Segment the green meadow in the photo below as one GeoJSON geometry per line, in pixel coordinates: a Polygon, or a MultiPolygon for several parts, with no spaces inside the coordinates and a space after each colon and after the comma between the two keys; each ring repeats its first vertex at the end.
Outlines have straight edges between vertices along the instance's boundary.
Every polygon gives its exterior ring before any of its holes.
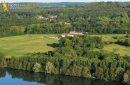
{"type": "MultiPolygon", "coordinates": [[[[44,52],[53,51],[55,48],[50,44],[58,43],[58,39],[54,38],[58,35],[52,34],[34,34],[32,35],[25,35],[13,36],[0,38],[0,53],[4,54],[6,56],[21,56],[28,53],[33,53],[44,52]]],[[[110,44],[105,44],[103,49],[100,50],[104,50],[110,52],[114,52],[123,56],[124,55],[129,55],[130,57],[130,47],[128,46],[127,46],[116,44],[114,43],[118,40],[116,39],[114,39],[113,36],[123,37],[126,35],[122,34],[108,34],[104,35],[90,35],[93,36],[98,36],[102,37],[103,41],[106,42],[113,42],[110,44]]]]}
{"type": "MultiPolygon", "coordinates": [[[[110,52],[113,52],[122,56],[126,55],[130,56],[130,46],[123,46],[125,45],[116,44],[117,40],[118,39],[114,39],[113,37],[117,37],[124,38],[126,34],[100,34],[98,35],[90,35],[93,36],[97,36],[102,37],[102,39],[105,43],[109,43],[110,44],[105,44],[103,49],[100,50],[102,50],[110,52]]],[[[98,50],[100,49],[95,49],[98,50]]]]}
{"type": "Polygon", "coordinates": [[[24,35],[16,36],[6,37],[0,38],[0,53],[2,53],[7,56],[19,56],[29,53],[45,52],[54,50],[55,49],[51,46],[50,45],[54,43],[56,43],[59,41],[56,39],[51,37],[55,37],[57,35],[47,34],[42,34],[44,35],[40,34],[35,34],[37,35],[24,35]]]}
{"type": "Polygon", "coordinates": [[[111,44],[109,44],[105,45],[103,49],[101,49],[109,52],[115,52],[116,54],[120,54],[122,56],[126,55],[130,56],[130,46],[126,46],[117,44],[114,42],[117,42],[117,39],[112,38],[115,37],[119,37],[124,38],[125,34],[108,34],[104,35],[98,35],[101,36],[104,42],[111,42],[111,44]]]}

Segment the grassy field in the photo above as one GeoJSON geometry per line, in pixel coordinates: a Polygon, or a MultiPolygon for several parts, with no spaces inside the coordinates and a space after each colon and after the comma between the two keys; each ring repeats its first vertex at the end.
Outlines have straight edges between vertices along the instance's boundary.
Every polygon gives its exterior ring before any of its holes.
{"type": "Polygon", "coordinates": [[[116,42],[117,40],[113,38],[113,36],[124,37],[126,35],[124,34],[101,34],[97,35],[90,35],[93,36],[98,36],[102,37],[103,41],[107,42],[111,41],[112,42],[116,42]]]}
{"type": "Polygon", "coordinates": [[[126,55],[130,56],[130,47],[128,47],[116,44],[112,44],[104,46],[103,50],[110,51],[108,52],[113,52],[114,51],[116,53],[121,55],[122,56],[126,55]]]}
{"type": "MultiPolygon", "coordinates": [[[[58,40],[54,38],[51,37],[56,37],[56,35],[48,34],[42,34],[44,35],[38,34],[40,35],[36,34],[38,35],[28,35],[12,36],[8,37],[0,38],[0,53],[2,53],[7,56],[19,56],[23,55],[27,53],[41,52],[45,52],[55,50],[53,49],[56,49],[48,44],[58,43],[58,40]]],[[[113,51],[120,54],[121,55],[129,55],[130,57],[130,49],[129,45],[128,47],[121,45],[113,43],[117,41],[117,39],[114,39],[113,36],[123,37],[126,35],[120,34],[108,34],[106,35],[90,35],[93,36],[101,36],[104,42],[114,42],[111,44],[105,45],[103,49],[101,50],[110,51],[108,52],[113,52],[113,51]]]]}
{"type": "MultiPolygon", "coordinates": [[[[130,46],[126,46],[113,43],[111,44],[105,45],[103,49],[103,50],[111,52],[115,51],[114,52],[121,55],[122,56],[126,55],[130,56],[130,46]]],[[[104,42],[115,42],[118,40],[113,38],[115,36],[119,37],[123,37],[126,35],[124,34],[107,34],[105,35],[98,35],[101,36],[104,42]]]]}
{"type": "Polygon", "coordinates": [[[56,43],[59,41],[53,38],[50,37],[55,37],[56,35],[49,34],[45,34],[43,35],[27,35],[15,36],[0,38],[0,53],[2,53],[7,56],[20,56],[27,53],[41,52],[45,52],[54,50],[55,49],[47,44],[50,44],[56,43]]]}

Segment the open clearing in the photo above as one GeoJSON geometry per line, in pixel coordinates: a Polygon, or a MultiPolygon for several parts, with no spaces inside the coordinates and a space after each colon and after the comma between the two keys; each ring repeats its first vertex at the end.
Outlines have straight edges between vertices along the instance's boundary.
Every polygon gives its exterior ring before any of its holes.
{"type": "Polygon", "coordinates": [[[124,34],[107,34],[105,35],[99,35],[102,36],[103,41],[108,42],[114,42],[111,44],[105,45],[103,49],[103,50],[111,52],[115,51],[114,52],[121,55],[122,56],[126,55],[130,56],[130,46],[126,46],[113,43],[117,41],[117,39],[112,38],[116,36],[119,37],[123,37],[126,35],[124,34]]]}
{"type": "Polygon", "coordinates": [[[57,40],[49,37],[54,37],[57,35],[49,34],[42,34],[44,35],[40,34],[35,34],[37,35],[25,35],[15,36],[0,38],[0,53],[2,53],[7,56],[19,56],[23,55],[27,53],[41,52],[45,52],[54,50],[54,48],[48,45],[51,44],[56,43],[59,41],[57,40]]]}
{"type": "MultiPolygon", "coordinates": [[[[32,35],[27,35],[13,36],[0,38],[0,53],[2,53],[6,56],[20,56],[28,53],[41,52],[53,51],[55,48],[51,46],[51,44],[58,43],[58,40],[54,38],[54,37],[58,36],[54,34],[34,34],[32,35]]],[[[125,46],[113,43],[117,41],[117,39],[114,39],[113,36],[118,36],[123,37],[126,35],[122,34],[107,34],[105,35],[90,35],[93,36],[101,36],[104,42],[114,42],[112,43],[107,45],[106,44],[102,50],[108,51],[109,52],[113,52],[113,51],[123,56],[123,55],[127,55],[130,56],[130,46],[125,46]]]]}
{"type": "Polygon", "coordinates": [[[111,44],[109,45],[105,45],[103,49],[103,50],[111,52],[115,51],[114,52],[121,55],[122,56],[126,55],[130,56],[130,47],[128,47],[116,44],[111,44]]]}
{"type": "Polygon", "coordinates": [[[114,42],[117,42],[117,39],[112,38],[115,37],[120,37],[125,38],[123,37],[127,34],[101,34],[103,35],[100,34],[98,35],[90,35],[93,36],[98,36],[102,37],[103,41],[106,42],[111,42],[111,44],[104,45],[104,47],[105,48],[101,49],[109,52],[113,52],[117,54],[120,54],[122,56],[126,55],[130,56],[130,46],[126,46],[117,44],[114,42]]]}

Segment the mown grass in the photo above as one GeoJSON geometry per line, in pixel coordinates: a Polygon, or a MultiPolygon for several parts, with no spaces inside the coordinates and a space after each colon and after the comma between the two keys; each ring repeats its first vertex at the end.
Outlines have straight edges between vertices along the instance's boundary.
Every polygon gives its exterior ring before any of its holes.
{"type": "Polygon", "coordinates": [[[100,34],[98,35],[90,35],[93,36],[97,36],[102,37],[103,41],[106,42],[116,42],[118,40],[116,39],[112,38],[116,36],[119,37],[123,37],[127,34],[100,34]]]}
{"type": "Polygon", "coordinates": [[[120,54],[122,56],[126,55],[130,56],[130,47],[128,47],[121,45],[115,44],[111,44],[109,45],[105,45],[103,49],[103,50],[116,53],[116,54],[120,54]]]}
{"type": "Polygon", "coordinates": [[[23,55],[27,53],[41,52],[45,52],[54,50],[55,49],[47,44],[59,43],[58,42],[58,40],[51,38],[49,37],[54,37],[57,35],[47,34],[43,34],[45,35],[39,34],[39,35],[37,34],[35,35],[27,35],[15,36],[0,38],[0,53],[2,53],[7,56],[19,56],[23,55]]]}
{"type": "MultiPolygon", "coordinates": [[[[101,34],[97,35],[90,35],[93,36],[97,36],[102,37],[102,39],[105,43],[104,48],[100,50],[108,51],[109,52],[113,52],[122,56],[126,55],[130,56],[130,46],[128,46],[117,44],[116,43],[118,39],[112,38],[115,37],[116,37],[124,39],[126,35],[127,34],[101,34]],[[109,44],[106,44],[107,43],[109,44]]],[[[99,50],[98,48],[97,50],[99,50]]]]}
{"type": "MultiPolygon", "coordinates": [[[[45,52],[55,50],[53,49],[56,49],[48,44],[58,43],[58,40],[50,37],[56,37],[56,35],[50,34],[36,34],[34,35],[27,35],[13,36],[0,38],[0,53],[4,54],[6,56],[19,56],[29,53],[45,52]]],[[[107,35],[103,34],[105,35],[91,35],[94,36],[101,36],[104,42],[113,42],[110,44],[105,44],[104,48],[100,50],[104,50],[110,52],[111,52],[115,51],[114,52],[119,54],[123,56],[123,55],[127,55],[130,56],[130,46],[126,46],[117,44],[115,43],[117,40],[118,39],[114,39],[113,36],[123,37],[126,35],[122,34],[105,34],[107,35]]]]}
{"type": "Polygon", "coordinates": [[[130,56],[130,46],[126,46],[117,44],[114,42],[117,42],[117,39],[112,38],[115,37],[125,38],[125,34],[109,34],[105,35],[99,35],[103,37],[102,38],[104,42],[111,42],[111,44],[108,44],[104,46],[103,50],[110,52],[113,52],[121,55],[122,56],[126,55],[130,56]]]}

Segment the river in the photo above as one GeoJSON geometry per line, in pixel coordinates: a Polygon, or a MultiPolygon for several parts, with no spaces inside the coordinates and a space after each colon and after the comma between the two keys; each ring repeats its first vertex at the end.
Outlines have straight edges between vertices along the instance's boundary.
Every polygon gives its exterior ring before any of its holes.
{"type": "Polygon", "coordinates": [[[75,77],[66,76],[58,75],[52,75],[41,73],[35,73],[24,71],[18,70],[14,70],[10,69],[0,68],[0,85],[125,85],[119,82],[111,82],[109,81],[107,82],[99,80],[88,79],[75,77]]]}

